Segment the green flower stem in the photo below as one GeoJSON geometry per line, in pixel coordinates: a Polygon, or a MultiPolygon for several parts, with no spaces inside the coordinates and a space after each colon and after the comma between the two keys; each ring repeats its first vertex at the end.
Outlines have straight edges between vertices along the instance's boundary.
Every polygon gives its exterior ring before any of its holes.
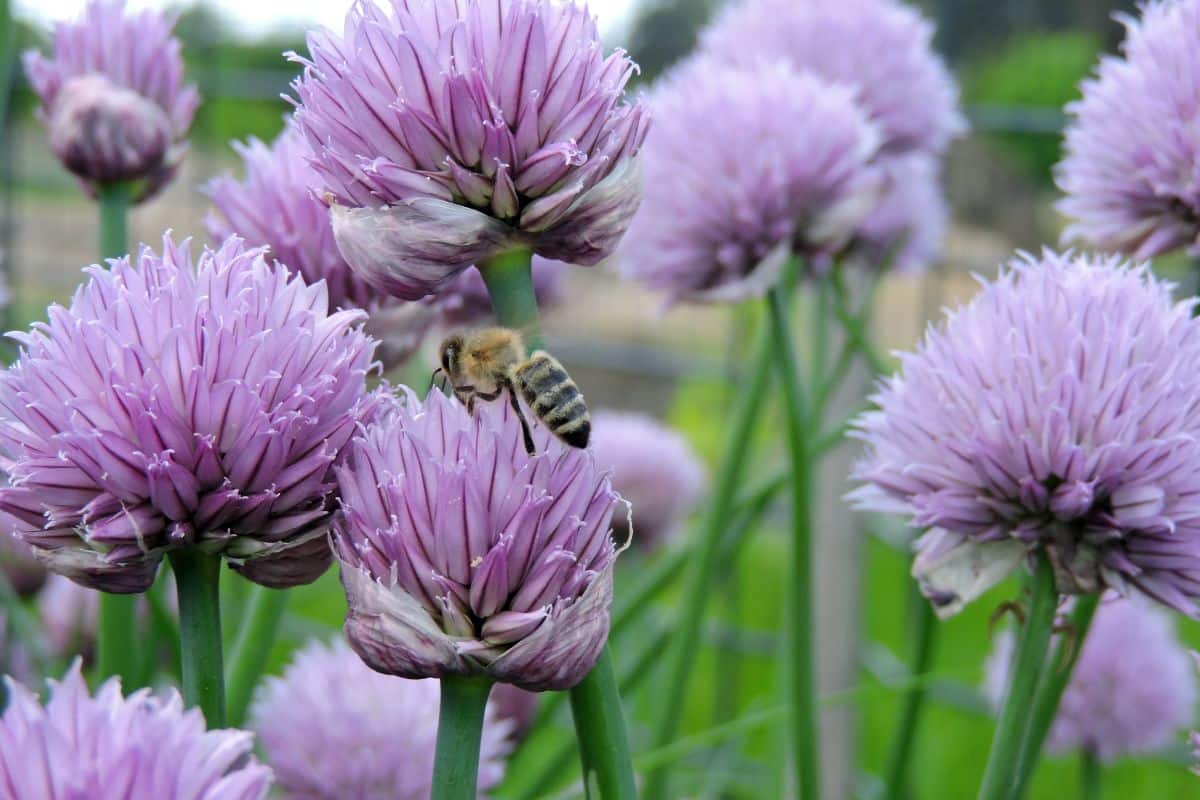
{"type": "Polygon", "coordinates": [[[1006,800],[1018,783],[1017,767],[1037,685],[1044,666],[1053,625],[1057,599],[1052,568],[1047,557],[1038,553],[1031,585],[1032,597],[1019,638],[1013,664],[1010,682],[995,732],[979,795],[979,800],[1006,800]]]}
{"type": "MultiPolygon", "coordinates": [[[[97,646],[94,679],[98,683],[112,676],[120,676],[126,692],[139,688],[140,661],[139,656],[139,636],[136,611],[137,596],[114,594],[105,592],[100,594],[97,646]]],[[[124,183],[114,183],[100,188],[97,198],[100,220],[100,259],[120,257],[128,252],[127,235],[127,218],[131,197],[130,187],[124,183]]]]}
{"type": "Polygon", "coordinates": [[[286,590],[271,589],[260,585],[254,585],[229,659],[227,707],[229,724],[237,728],[243,724],[253,691],[266,666],[287,602],[288,594],[286,590]]]}
{"type": "Polygon", "coordinates": [[[623,712],[610,653],[606,645],[592,671],[581,683],[571,690],[570,697],[582,764],[586,797],[608,800],[636,800],[637,796],[623,712]]]}
{"type": "MultiPolygon", "coordinates": [[[[765,328],[759,332],[753,347],[752,365],[731,418],[721,460],[711,495],[711,504],[694,546],[691,572],[683,595],[678,627],[673,647],[666,655],[668,665],[665,696],[661,700],[659,717],[653,734],[651,748],[663,748],[674,739],[680,723],[690,675],[695,665],[700,644],[703,616],[720,559],[721,542],[731,520],[738,483],[743,476],[753,431],[765,398],[774,353],[769,330],[765,328]]],[[[667,772],[660,766],[647,775],[643,796],[649,798],[667,797],[667,772]]]]}
{"type": "Polygon", "coordinates": [[[1094,753],[1088,747],[1081,752],[1080,761],[1079,800],[1101,800],[1102,794],[1102,766],[1094,753]]]}
{"type": "MultiPolygon", "coordinates": [[[[921,713],[927,691],[925,685],[917,685],[905,692],[895,739],[889,753],[885,775],[886,800],[900,800],[907,795],[907,772],[914,746],[921,713]]],[[[938,628],[937,619],[929,603],[919,591],[915,581],[909,580],[910,603],[912,608],[913,635],[914,645],[909,674],[917,677],[928,672],[932,659],[938,628]]]]}
{"type": "Polygon", "coordinates": [[[493,685],[490,680],[476,677],[446,676],[441,679],[441,696],[431,800],[475,800],[477,796],[478,769],[483,722],[488,696],[493,685]]]}
{"type": "Polygon", "coordinates": [[[785,408],[787,446],[790,458],[790,486],[792,513],[792,546],[786,619],[788,639],[785,695],[789,704],[790,756],[801,798],[811,800],[820,797],[819,731],[815,698],[812,579],[812,479],[804,393],[790,325],[787,302],[797,265],[794,259],[789,274],[769,295],[770,326],[785,408]]]}
{"type": "Polygon", "coordinates": [[[188,549],[171,552],[170,558],[175,574],[178,598],[180,623],[181,685],[186,705],[200,707],[209,729],[226,727],[219,593],[221,561],[219,556],[188,549]]]}
{"type": "MultiPolygon", "coordinates": [[[[592,788],[591,779],[595,779],[596,796],[608,800],[622,800],[635,797],[632,762],[627,744],[619,691],[611,665],[611,656],[607,645],[596,666],[570,693],[581,759],[589,779],[589,792],[592,788]]],[[[526,249],[516,249],[492,257],[479,266],[499,324],[521,331],[531,350],[543,346],[531,269],[532,253],[526,249]]]]}
{"type": "Polygon", "coordinates": [[[1099,602],[1099,594],[1078,596],[1068,620],[1068,632],[1061,636],[1034,697],[1033,706],[1018,763],[1018,777],[1015,790],[1010,797],[1017,798],[1023,797],[1034,772],[1041,750],[1084,643],[1099,602]]]}
{"type": "Polygon", "coordinates": [[[844,274],[836,268],[831,275],[834,298],[834,307],[835,313],[854,346],[867,362],[872,372],[878,375],[887,375],[892,371],[888,361],[876,350],[871,342],[866,316],[871,304],[876,284],[872,286],[862,313],[856,314],[850,309],[849,291],[845,284],[844,274]]]}
{"type": "Polygon", "coordinates": [[[521,332],[531,350],[542,347],[543,343],[532,277],[532,252],[527,249],[513,249],[492,257],[478,266],[488,290],[496,317],[500,324],[521,332]]]}

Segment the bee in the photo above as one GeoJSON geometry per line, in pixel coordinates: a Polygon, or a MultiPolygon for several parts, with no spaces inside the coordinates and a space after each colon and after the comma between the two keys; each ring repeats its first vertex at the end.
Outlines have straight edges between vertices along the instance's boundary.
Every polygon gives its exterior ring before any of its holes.
{"type": "Polygon", "coordinates": [[[475,401],[494,401],[506,392],[512,407],[521,423],[525,449],[532,456],[535,448],[528,424],[518,402],[518,392],[535,416],[560,440],[572,447],[586,448],[590,434],[590,416],[581,392],[557,359],[540,349],[527,356],[523,339],[518,331],[496,327],[448,337],[440,347],[441,366],[434,374],[444,373],[456,396],[473,414],[475,401]]]}

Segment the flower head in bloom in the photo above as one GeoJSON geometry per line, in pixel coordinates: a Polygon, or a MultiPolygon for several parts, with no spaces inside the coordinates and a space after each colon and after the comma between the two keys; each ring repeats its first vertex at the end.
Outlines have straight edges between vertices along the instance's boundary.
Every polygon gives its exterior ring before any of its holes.
{"type": "Polygon", "coordinates": [[[1200,322],[1191,318],[1192,301],[1173,303],[1170,285],[1157,281],[1147,269],[1116,260],[1047,252],[1015,260],[969,304],[950,314],[943,326],[929,331],[917,352],[902,356],[902,372],[884,382],[873,399],[879,408],[858,418],[856,435],[865,441],[867,454],[854,473],[865,484],[853,494],[864,508],[909,514],[914,525],[931,529],[919,541],[913,572],[940,613],[947,616],[1007,575],[1028,554],[1043,552],[1050,558],[1061,594],[1096,593],[1109,586],[1123,593],[1131,587],[1194,617],[1200,589],[1200,391],[1200,322]]]}
{"type": "MultiPolygon", "coordinates": [[[[1154,753],[1173,743],[1178,732],[1194,722],[1197,691],[1195,667],[1175,631],[1171,617],[1138,598],[1106,597],[1097,610],[1046,740],[1046,751],[1057,754],[1083,750],[1108,763],[1123,757],[1154,753]]],[[[1002,632],[987,663],[986,690],[990,700],[999,708],[1010,671],[1016,641],[1010,630],[1002,632]]]]}
{"type": "Polygon", "coordinates": [[[1195,120],[1200,111],[1200,71],[1194,66],[1200,58],[1200,0],[1173,0],[1169,2],[1149,2],[1142,6],[1142,20],[1121,16],[1127,30],[1121,57],[1103,57],[1095,77],[1082,83],[1082,98],[1067,107],[1072,118],[1065,133],[1064,158],[1057,168],[1057,183],[1065,194],[1058,207],[1071,221],[1063,238],[1085,241],[1101,249],[1131,253],[1138,258],[1147,258],[1185,245],[1200,253],[1200,141],[1195,134],[1195,120]]]}
{"type": "Polygon", "coordinates": [[[39,115],[47,130],[51,149],[69,171],[78,176],[89,193],[110,182],[136,181],[135,199],[144,200],[158,192],[173,176],[186,150],[186,137],[200,98],[194,86],[183,85],[183,65],[179,42],[170,35],[174,22],[153,9],[127,14],[123,0],[90,0],[79,20],[56,25],[52,59],[30,50],[24,57],[26,73],[42,104],[39,115]]]}
{"type": "Polygon", "coordinates": [[[745,64],[760,59],[782,59],[798,71],[810,71],[830,81],[855,88],[871,119],[879,124],[882,136],[881,151],[888,155],[914,151],[940,153],[950,140],[964,132],[966,125],[958,109],[958,90],[943,60],[932,50],[933,25],[916,10],[895,0],[743,0],[728,5],[702,35],[700,50],[726,62],[745,64]]]}
{"type": "Polygon", "coordinates": [[[597,464],[602,468],[611,470],[614,488],[630,503],[632,531],[628,521],[618,514],[613,517],[614,535],[618,542],[630,540],[639,547],[652,548],[662,545],[678,531],[683,521],[696,505],[705,489],[706,472],[696,453],[682,435],[645,415],[601,410],[592,415],[592,442],[597,464]]]}
{"type": "Polygon", "coordinates": [[[114,592],[140,592],[149,586],[164,552],[189,546],[222,555],[248,578],[272,587],[313,581],[329,564],[326,529],[334,508],[332,468],[345,444],[374,403],[364,392],[374,344],[357,327],[362,311],[328,312],[325,291],[266,263],[262,254],[233,239],[193,260],[189,247],[165,237],[161,256],[144,246],[136,258],[115,260],[110,270],[95,265],[68,307],[51,306],[48,321],[19,336],[21,357],[0,376],[0,450],[8,461],[13,486],[0,489],[0,508],[20,519],[20,534],[49,568],[88,586],[114,592]]]}
{"type": "Polygon", "coordinates": [[[371,1],[353,4],[342,35],[326,30],[310,34],[304,75],[293,84],[300,101],[294,118],[314,149],[313,164],[332,203],[333,228],[342,252],[353,268],[380,289],[409,301],[441,291],[462,270],[508,248],[527,245],[544,257],[592,265],[611,253],[627,226],[641,195],[634,158],[648,127],[643,107],[623,102],[624,86],[637,67],[620,51],[604,56],[594,20],[582,5],[565,0],[390,0],[390,14],[371,1]]]}
{"type": "Polygon", "coordinates": [[[878,129],[867,120],[851,89],[827,83],[813,74],[800,74],[780,62],[735,68],[709,58],[692,59],[662,81],[651,100],[656,122],[645,143],[645,198],[621,251],[623,272],[654,289],[666,290],[673,299],[737,300],[763,293],[774,283],[786,259],[795,249],[813,256],[839,250],[877,200],[878,181],[870,166],[879,142],[878,129]]]}
{"type": "Polygon", "coordinates": [[[862,222],[856,232],[851,246],[852,254],[862,258],[870,265],[886,264],[901,272],[920,272],[939,257],[949,221],[949,210],[940,183],[940,172],[937,158],[924,153],[915,153],[879,160],[878,167],[884,178],[883,189],[877,204],[862,222]]]}
{"type": "Polygon", "coordinates": [[[615,551],[609,523],[621,500],[588,452],[566,446],[539,424],[533,431],[536,455],[526,455],[518,421],[508,403],[482,403],[471,416],[463,405],[432,391],[423,403],[409,391],[351,444],[349,461],[337,470],[344,508],[335,525],[334,545],[349,603],[345,631],[352,647],[375,670],[412,678],[479,673],[535,691],[571,688],[591,670],[607,638],[615,551]]]}
{"type": "MultiPolygon", "coordinates": [[[[275,769],[277,784],[286,797],[310,800],[426,800],[430,795],[438,723],[440,684],[435,679],[411,680],[373,672],[341,639],[329,645],[314,640],[298,652],[281,677],[268,678],[257,692],[249,724],[259,737],[266,760],[275,769]]],[[[511,744],[511,722],[498,717],[494,702],[489,702],[483,725],[477,789],[482,793],[500,783],[511,744]]]]}
{"type": "Polygon", "coordinates": [[[90,697],[77,660],[61,682],[52,682],[52,695],[44,707],[33,692],[9,680],[9,704],[0,720],[0,786],[17,788],[13,800],[123,800],[127,798],[202,798],[206,800],[256,800],[266,797],[272,781],[272,771],[252,757],[252,734],[235,730],[207,730],[200,710],[185,710],[181,697],[173,690],[159,698],[144,689],[123,698],[117,678],[106,682],[90,697]]]}

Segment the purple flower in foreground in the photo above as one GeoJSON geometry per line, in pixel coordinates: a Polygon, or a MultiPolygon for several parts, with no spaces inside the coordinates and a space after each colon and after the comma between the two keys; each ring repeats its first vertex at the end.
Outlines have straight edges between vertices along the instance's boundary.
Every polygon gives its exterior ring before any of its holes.
{"type": "Polygon", "coordinates": [[[637,68],[620,50],[605,58],[594,21],[580,4],[558,0],[390,0],[390,15],[371,1],[353,4],[342,37],[326,29],[309,35],[304,75],[293,84],[300,101],[294,118],[314,149],[313,163],[332,202],[333,227],[341,250],[352,267],[379,289],[409,301],[440,292],[462,270],[510,247],[527,246],[544,257],[593,265],[612,252],[638,204],[640,188],[634,159],[648,125],[642,106],[622,101],[625,84],[637,68]]]}
{"type": "Polygon", "coordinates": [[[363,313],[350,310],[328,315],[324,286],[308,286],[233,238],[193,262],[188,246],[165,237],[161,257],[144,246],[136,258],[115,260],[110,270],[95,265],[68,307],[50,306],[49,320],[16,337],[23,347],[18,360],[0,375],[0,451],[9,462],[12,487],[0,489],[0,508],[20,519],[20,534],[48,567],[90,587],[122,593],[143,591],[151,584],[161,557],[171,549],[193,547],[221,554],[247,578],[272,587],[313,581],[330,563],[326,529],[334,508],[332,465],[373,402],[364,392],[374,344],[356,327],[363,313]]]}
{"type": "Polygon", "coordinates": [[[866,485],[852,493],[863,508],[909,514],[914,525],[931,529],[919,541],[913,572],[941,615],[950,615],[1004,577],[1028,555],[1041,551],[1051,559],[1060,593],[1096,593],[1107,587],[1126,593],[1131,586],[1173,608],[1197,617],[1195,598],[1200,595],[1200,391],[1200,322],[1191,317],[1194,301],[1172,302],[1170,285],[1157,281],[1143,265],[1048,252],[1014,261],[969,304],[950,314],[942,327],[930,330],[917,352],[902,356],[902,372],[884,382],[873,399],[879,409],[860,416],[855,434],[866,442],[866,455],[853,474],[866,485]]]}
{"type": "Polygon", "coordinates": [[[352,647],[374,670],[414,678],[476,673],[535,691],[570,688],[589,672],[607,640],[615,549],[610,536],[610,521],[621,500],[588,452],[565,446],[540,424],[532,430],[538,454],[527,456],[516,416],[507,403],[482,403],[472,417],[461,404],[432,391],[423,403],[408,391],[352,442],[348,464],[337,469],[343,512],[335,524],[334,547],[350,606],[344,629],[352,647]]]}
{"type": "Polygon", "coordinates": [[[949,210],[940,183],[940,172],[937,159],[923,152],[880,160],[879,169],[884,177],[883,190],[878,203],[858,228],[851,246],[852,256],[858,256],[871,266],[885,265],[903,272],[921,272],[939,257],[949,221],[949,210]]]}
{"type": "Polygon", "coordinates": [[[136,181],[135,200],[149,199],[171,180],[187,149],[186,136],[200,98],[194,86],[183,86],[183,63],[178,40],[170,36],[174,21],[152,9],[126,15],[124,0],[90,0],[79,20],[55,26],[53,58],[49,59],[32,50],[23,55],[27,76],[41,101],[40,118],[47,130],[51,149],[69,171],[79,177],[86,190],[93,194],[98,186],[114,182],[136,181]]]}
{"type": "Polygon", "coordinates": [[[646,197],[622,248],[622,272],[652,288],[668,291],[672,299],[735,300],[766,293],[794,250],[817,257],[840,249],[877,200],[878,179],[869,166],[878,146],[878,131],[856,103],[853,91],[777,64],[734,68],[708,58],[688,62],[658,85],[651,102],[657,121],[645,144],[646,197]]]}
{"type": "MultiPolygon", "coordinates": [[[[286,797],[308,800],[424,800],[430,796],[438,723],[440,684],[435,679],[411,680],[371,671],[341,639],[329,645],[314,640],[298,652],[280,677],[267,679],[257,692],[249,726],[258,734],[266,760],[276,772],[277,784],[286,797]]],[[[499,717],[493,700],[485,711],[477,786],[481,793],[493,788],[503,777],[506,757],[511,748],[512,723],[499,717]]]]}
{"type": "Polygon", "coordinates": [[[9,704],[0,720],[0,786],[16,790],[12,800],[123,800],[127,798],[196,798],[204,800],[252,800],[266,797],[272,778],[272,772],[252,756],[252,734],[235,730],[205,730],[204,716],[197,710],[185,710],[179,694],[174,690],[159,698],[144,689],[123,698],[117,678],[106,682],[90,697],[77,660],[61,682],[51,682],[52,694],[44,707],[26,687],[8,680],[9,704]]]}
{"type": "Polygon", "coordinates": [[[641,548],[650,549],[661,546],[677,533],[686,517],[693,511],[705,488],[706,480],[705,468],[687,440],[678,432],[645,415],[601,410],[592,414],[592,442],[597,465],[612,472],[613,486],[631,506],[632,523],[619,513],[613,518],[614,536],[618,542],[630,541],[641,548]]]}
{"type": "Polygon", "coordinates": [[[915,151],[938,153],[967,127],[958,109],[958,91],[947,67],[931,46],[935,27],[914,9],[893,0],[745,0],[730,4],[702,34],[700,50],[723,61],[744,65],[762,59],[782,59],[799,71],[810,71],[831,82],[853,87],[871,119],[879,124],[882,136],[881,151],[890,155],[915,151]]]}
{"type": "MultiPolygon", "coordinates": [[[[1173,742],[1178,732],[1193,723],[1197,689],[1193,663],[1175,631],[1172,618],[1139,598],[1105,597],[1097,611],[1045,742],[1047,751],[1055,755],[1083,749],[1104,762],[1158,752],[1173,742]]],[[[997,639],[986,669],[986,693],[997,709],[1002,703],[1016,641],[1011,631],[1004,631],[997,639]]]]}
{"type": "Polygon", "coordinates": [[[1142,20],[1120,15],[1127,29],[1121,57],[1103,57],[1094,78],[1082,82],[1082,99],[1066,107],[1071,118],[1065,134],[1064,159],[1056,168],[1057,183],[1065,194],[1057,208],[1073,221],[1064,232],[1064,239],[1083,241],[1105,250],[1126,252],[1143,259],[1187,245],[1193,254],[1200,253],[1200,139],[1196,135],[1196,119],[1200,111],[1200,70],[1194,66],[1200,58],[1200,0],[1180,0],[1171,2],[1149,2],[1142,6],[1142,20]]]}

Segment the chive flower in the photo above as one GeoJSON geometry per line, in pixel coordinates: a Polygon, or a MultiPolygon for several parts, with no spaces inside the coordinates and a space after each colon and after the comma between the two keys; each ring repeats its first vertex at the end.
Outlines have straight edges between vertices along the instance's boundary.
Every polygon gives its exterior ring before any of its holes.
{"type": "Polygon", "coordinates": [[[1064,138],[1064,157],[1056,169],[1056,180],[1064,195],[1057,208],[1070,219],[1063,239],[1083,242],[1102,250],[1128,253],[1137,258],[1147,258],[1186,246],[1193,255],[1200,252],[1200,141],[1194,128],[1200,108],[1200,38],[1200,1],[1176,0],[1141,4],[1141,18],[1118,14],[1127,31],[1120,55],[1103,57],[1093,77],[1081,83],[1082,98],[1066,107],[1070,118],[1064,138]]]}
{"type": "Polygon", "coordinates": [[[158,697],[145,688],[123,698],[118,678],[106,681],[90,696],[77,659],[60,682],[51,681],[51,696],[44,706],[33,692],[11,679],[7,680],[9,702],[0,720],[0,787],[8,787],[4,796],[20,800],[66,800],[85,797],[91,800],[121,800],[125,798],[203,798],[207,800],[259,800],[267,796],[273,774],[252,755],[252,734],[235,730],[207,730],[200,710],[185,710],[181,696],[173,689],[158,697]]]}
{"type": "MultiPolygon", "coordinates": [[[[1104,762],[1159,752],[1175,742],[1178,734],[1194,722],[1197,687],[1196,669],[1169,616],[1140,598],[1105,597],[1098,608],[1044,744],[1048,753],[1061,754],[1083,750],[1104,762]]],[[[1001,707],[1015,649],[1015,637],[1007,630],[998,636],[986,670],[986,694],[995,707],[1001,707]]]]}
{"type": "Polygon", "coordinates": [[[913,573],[940,614],[950,615],[1006,576],[1030,555],[1044,554],[1051,563],[1060,594],[1092,594],[1111,587],[1124,595],[1134,588],[1172,608],[1196,617],[1200,584],[1200,384],[1200,322],[1192,318],[1193,300],[1173,302],[1170,284],[1159,281],[1147,269],[1113,258],[1047,252],[1014,260],[968,304],[948,314],[944,324],[930,329],[916,352],[901,355],[901,372],[882,382],[872,402],[878,407],[857,419],[854,435],[865,442],[865,454],[853,475],[863,485],[851,495],[862,508],[904,514],[917,527],[930,529],[919,540],[913,573]]]}
{"type": "Polygon", "coordinates": [[[649,122],[641,105],[623,100],[625,85],[637,68],[620,50],[605,57],[594,20],[581,4],[559,0],[389,0],[387,11],[370,1],[352,5],[342,35],[325,29],[308,35],[309,57],[292,56],[306,68],[293,87],[299,100],[294,119],[311,144],[324,195],[329,199],[337,243],[350,265],[376,288],[412,301],[442,291],[460,271],[512,247],[527,247],[548,258],[591,265],[610,254],[625,230],[640,197],[635,157],[649,122]]]}
{"type": "Polygon", "coordinates": [[[8,465],[12,486],[0,489],[0,509],[19,519],[18,533],[49,568],[93,588],[119,593],[142,592],[151,584],[164,553],[192,546],[222,556],[245,577],[273,588],[305,583],[322,574],[331,559],[326,532],[336,504],[332,468],[357,425],[367,417],[373,402],[364,389],[374,344],[358,327],[362,311],[328,312],[326,291],[267,263],[261,253],[232,238],[194,260],[187,243],[177,244],[167,235],[160,255],[143,246],[136,257],[113,260],[109,269],[93,265],[69,306],[51,305],[47,321],[15,336],[22,346],[18,360],[0,375],[0,450],[8,465]]]}
{"type": "MultiPolygon", "coordinates": [[[[440,684],[435,680],[410,680],[372,671],[340,638],[329,644],[314,640],[296,652],[281,676],[267,678],[257,690],[250,714],[250,726],[258,735],[265,759],[275,771],[278,788],[284,797],[300,800],[426,800],[430,795],[438,723],[440,684]]],[[[506,758],[512,747],[512,722],[499,716],[494,701],[489,701],[483,724],[478,781],[480,796],[497,785],[504,776],[506,758]]]]}
{"type": "Polygon", "coordinates": [[[187,149],[187,134],[200,99],[195,86],[185,85],[180,43],[171,35],[175,20],[153,10],[126,12],[124,0],[90,0],[78,20],[59,23],[55,26],[52,57],[48,58],[33,50],[23,54],[26,74],[41,103],[38,115],[47,132],[51,150],[91,195],[104,185],[120,182],[135,182],[134,199],[142,202],[155,194],[171,181],[187,149]]]}
{"type": "Polygon", "coordinates": [[[344,628],[351,647],[375,670],[408,678],[479,675],[534,691],[567,689],[588,674],[607,640],[615,549],[610,535],[611,517],[624,505],[589,452],[566,446],[540,424],[532,429],[536,455],[526,454],[518,421],[508,403],[481,403],[472,415],[457,401],[432,391],[423,402],[408,390],[352,441],[347,462],[337,468],[343,511],[334,525],[334,548],[350,607],[344,628]]]}
{"type": "Polygon", "coordinates": [[[799,73],[780,62],[735,68],[709,57],[688,61],[660,82],[650,100],[656,120],[644,146],[645,198],[622,248],[620,266],[625,276],[668,294],[671,300],[734,301],[764,294],[777,280],[787,259],[796,251],[814,260],[826,260],[845,246],[878,199],[879,177],[871,165],[879,144],[879,130],[867,118],[852,89],[828,83],[812,73],[799,73]]]}

